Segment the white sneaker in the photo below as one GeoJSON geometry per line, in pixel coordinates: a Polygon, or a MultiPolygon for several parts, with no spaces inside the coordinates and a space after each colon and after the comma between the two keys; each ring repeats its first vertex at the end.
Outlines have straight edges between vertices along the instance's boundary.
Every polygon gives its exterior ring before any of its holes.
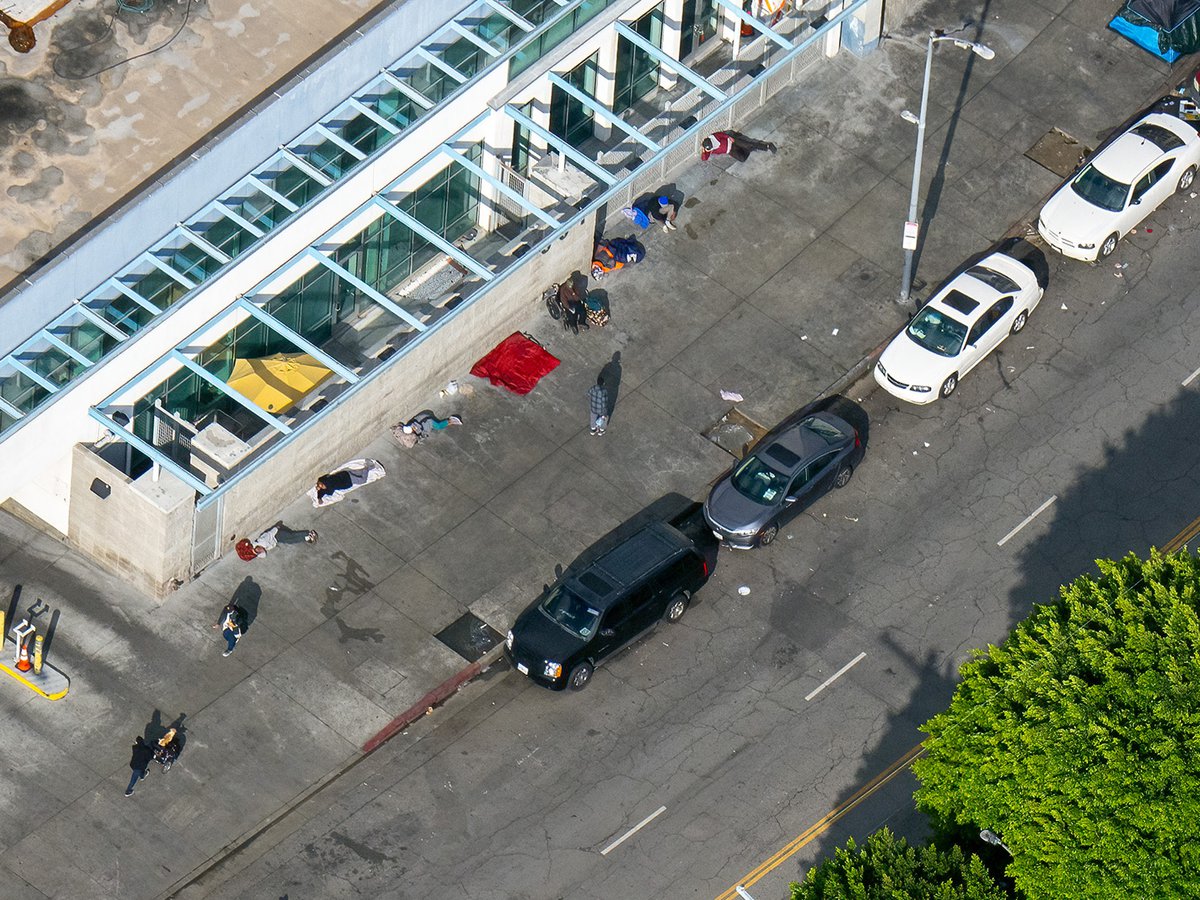
{"type": "Polygon", "coordinates": [[[222,653],[222,657],[226,657],[230,656],[233,651],[231,650],[227,650],[222,653]]]}

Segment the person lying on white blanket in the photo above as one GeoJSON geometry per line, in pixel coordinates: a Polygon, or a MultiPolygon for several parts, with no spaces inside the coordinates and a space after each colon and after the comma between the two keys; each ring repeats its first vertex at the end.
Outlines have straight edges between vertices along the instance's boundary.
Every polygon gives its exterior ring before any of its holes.
{"type": "Polygon", "coordinates": [[[364,485],[378,480],[386,475],[385,467],[377,460],[364,458],[349,461],[327,474],[319,476],[314,487],[308,491],[308,495],[313,502],[313,506],[318,508],[338,502],[348,493],[364,485]]]}

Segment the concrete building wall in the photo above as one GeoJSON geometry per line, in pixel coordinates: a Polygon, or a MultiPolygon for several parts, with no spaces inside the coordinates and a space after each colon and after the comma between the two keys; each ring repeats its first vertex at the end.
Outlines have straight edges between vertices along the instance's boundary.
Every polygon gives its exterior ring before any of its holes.
{"type": "Polygon", "coordinates": [[[71,493],[76,511],[67,537],[70,543],[133,586],[153,596],[162,597],[170,591],[175,580],[184,581],[190,577],[194,493],[172,477],[164,474],[156,481],[150,471],[134,481],[110,465],[88,445],[78,444],[73,448],[71,472],[71,493]],[[91,489],[95,478],[110,492],[102,498],[91,489]]]}

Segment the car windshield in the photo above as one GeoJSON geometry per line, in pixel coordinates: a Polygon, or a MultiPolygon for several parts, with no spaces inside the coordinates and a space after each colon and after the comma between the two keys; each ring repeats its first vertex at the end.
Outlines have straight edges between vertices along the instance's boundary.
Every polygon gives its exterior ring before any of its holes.
{"type": "Polygon", "coordinates": [[[561,585],[556,585],[547,595],[540,605],[541,612],[576,637],[587,639],[594,633],[601,612],[576,595],[568,591],[561,585]]]}
{"type": "Polygon", "coordinates": [[[927,306],[915,317],[906,330],[908,337],[920,346],[941,356],[952,357],[959,353],[964,343],[968,330],[966,325],[931,307],[927,306]]]}
{"type": "Polygon", "coordinates": [[[1123,209],[1130,190],[1130,185],[1116,181],[1101,173],[1093,165],[1088,165],[1071,181],[1071,186],[1075,193],[1089,203],[1109,211],[1119,211],[1123,209]]]}
{"type": "Polygon", "coordinates": [[[788,480],[787,476],[771,468],[756,456],[750,456],[737,467],[732,477],[732,484],[738,492],[755,502],[765,505],[773,504],[786,488],[788,480]]]}

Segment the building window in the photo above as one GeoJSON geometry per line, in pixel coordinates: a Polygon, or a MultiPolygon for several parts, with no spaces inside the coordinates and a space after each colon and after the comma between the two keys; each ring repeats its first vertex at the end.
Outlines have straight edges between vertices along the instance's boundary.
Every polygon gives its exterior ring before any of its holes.
{"type": "Polygon", "coordinates": [[[715,36],[719,22],[718,6],[715,0],[685,0],[681,18],[681,39],[680,60],[686,59],[706,41],[715,36]]]}
{"type": "MultiPolygon", "coordinates": [[[[614,98],[613,111],[619,114],[628,109],[656,88],[659,75],[659,64],[649,53],[635,46],[623,37],[618,37],[617,59],[615,71],[616,90],[614,98]]],[[[661,4],[634,22],[631,29],[657,47],[662,47],[663,5],[661,4]]]]}
{"type": "MultiPolygon", "coordinates": [[[[555,85],[552,91],[550,109],[550,131],[574,146],[578,147],[593,136],[593,112],[585,105],[555,85]]],[[[595,96],[599,56],[598,52],[563,76],[565,81],[589,96],[595,96]]]]}
{"type": "MultiPolygon", "coordinates": [[[[509,80],[511,81],[573,34],[585,23],[592,19],[615,0],[585,0],[581,4],[511,57],[509,65],[509,80]]],[[[542,2],[538,0],[529,4],[531,8],[541,11],[545,18],[551,18],[559,7],[549,0],[542,2]]],[[[523,15],[522,5],[518,3],[511,3],[513,10],[523,15]]],[[[543,19],[539,18],[535,24],[540,23],[543,19]]]]}

